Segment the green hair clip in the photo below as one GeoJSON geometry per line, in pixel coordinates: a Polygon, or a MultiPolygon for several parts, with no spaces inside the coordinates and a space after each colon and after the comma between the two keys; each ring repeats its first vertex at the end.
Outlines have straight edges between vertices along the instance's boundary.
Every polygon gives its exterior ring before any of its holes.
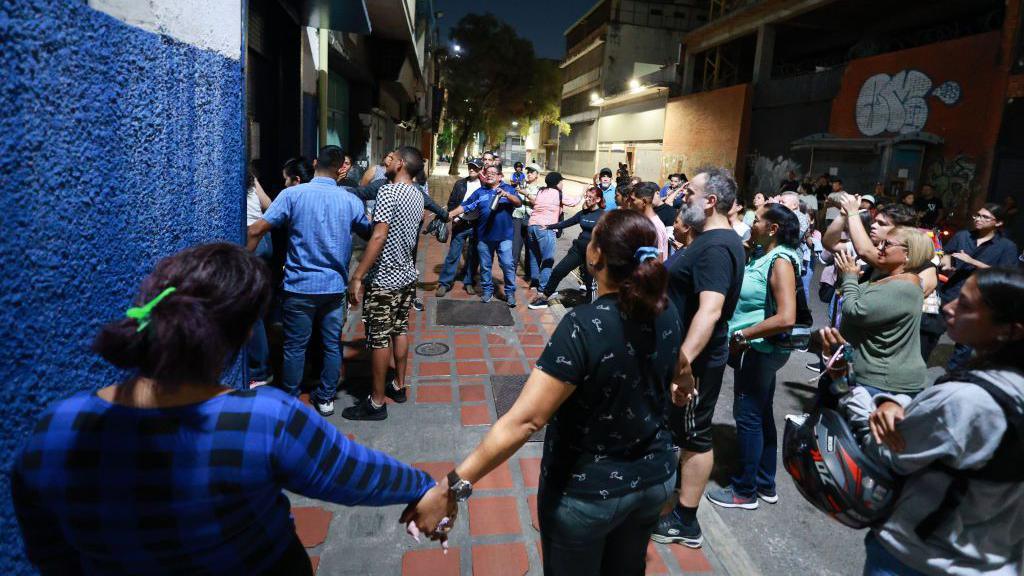
{"type": "Polygon", "coordinates": [[[141,332],[149,325],[151,312],[159,303],[169,295],[177,290],[173,286],[165,289],[157,296],[142,306],[129,308],[126,312],[126,317],[136,320],[138,324],[137,332],[141,332]]]}

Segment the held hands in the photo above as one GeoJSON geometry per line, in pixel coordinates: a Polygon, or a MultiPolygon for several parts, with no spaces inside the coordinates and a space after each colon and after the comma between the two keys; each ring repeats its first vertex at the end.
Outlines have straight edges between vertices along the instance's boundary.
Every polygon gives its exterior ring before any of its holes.
{"type": "Polygon", "coordinates": [[[360,304],[360,295],[362,291],[362,279],[358,278],[352,278],[349,283],[348,290],[348,300],[351,305],[356,306],[360,304]]]}
{"type": "Polygon", "coordinates": [[[855,274],[859,276],[861,272],[859,265],[856,262],[854,258],[849,255],[844,251],[840,251],[833,253],[835,265],[840,274],[855,274]]]}
{"type": "Polygon", "coordinates": [[[904,419],[904,409],[900,404],[890,401],[885,401],[869,417],[868,421],[871,432],[876,442],[884,444],[895,452],[902,452],[905,448],[905,441],[896,428],[898,423],[904,419]]]}
{"type": "Polygon", "coordinates": [[[671,393],[672,401],[676,406],[683,407],[687,405],[696,397],[697,392],[696,385],[688,359],[680,352],[679,369],[671,385],[671,393]]]}
{"type": "Polygon", "coordinates": [[[421,533],[426,535],[429,539],[441,542],[442,547],[447,551],[447,545],[448,533],[454,525],[458,512],[458,504],[451,495],[448,489],[447,479],[443,479],[432,488],[417,502],[408,505],[400,517],[399,522],[406,525],[407,532],[418,541],[421,533]]]}

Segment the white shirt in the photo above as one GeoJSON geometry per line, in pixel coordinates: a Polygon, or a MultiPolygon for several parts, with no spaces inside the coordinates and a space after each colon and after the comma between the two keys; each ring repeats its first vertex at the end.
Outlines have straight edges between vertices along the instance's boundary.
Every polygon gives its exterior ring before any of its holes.
{"type": "Polygon", "coordinates": [[[741,220],[737,220],[735,224],[732,226],[734,230],[744,242],[750,239],[751,227],[749,226],[741,220]]]}
{"type": "Polygon", "coordinates": [[[799,194],[799,199],[804,202],[806,207],[813,210],[818,211],[818,204],[817,197],[812,194],[799,194]]]}
{"type": "Polygon", "coordinates": [[[467,180],[466,187],[466,192],[464,196],[463,201],[464,202],[478,189],[482,186],[479,178],[475,180],[467,180]]]}
{"type": "Polygon", "coordinates": [[[263,212],[261,208],[259,199],[254,186],[248,189],[246,200],[246,210],[247,226],[251,225],[263,216],[263,212]]]}
{"type": "MultiPolygon", "coordinates": [[[[830,221],[838,218],[841,214],[841,208],[836,206],[829,206],[826,211],[826,220],[830,221]]],[[[844,193],[845,191],[839,192],[830,192],[829,197],[840,194],[844,193]]]]}

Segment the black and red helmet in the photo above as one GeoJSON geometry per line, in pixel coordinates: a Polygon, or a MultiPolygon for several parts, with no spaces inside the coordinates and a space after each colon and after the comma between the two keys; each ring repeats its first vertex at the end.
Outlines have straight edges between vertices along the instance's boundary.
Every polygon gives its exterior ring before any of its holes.
{"type": "Polygon", "coordinates": [[[898,498],[900,483],[897,476],[865,456],[846,422],[838,412],[823,407],[820,412],[806,416],[801,423],[798,417],[787,416],[783,440],[783,463],[801,494],[816,507],[845,525],[858,529],[878,524],[889,516],[898,498]]]}

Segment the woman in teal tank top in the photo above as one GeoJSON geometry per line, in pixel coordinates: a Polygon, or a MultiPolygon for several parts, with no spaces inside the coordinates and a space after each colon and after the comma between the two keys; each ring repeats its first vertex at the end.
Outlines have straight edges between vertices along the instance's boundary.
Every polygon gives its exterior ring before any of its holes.
{"type": "Polygon", "coordinates": [[[790,352],[775,348],[765,337],[787,332],[795,325],[797,279],[800,275],[800,226],[796,214],[780,204],[764,204],[757,210],[751,232],[752,255],[746,266],[739,301],[729,324],[730,340],[730,365],[734,370],[734,417],[736,421],[738,444],[738,469],[729,487],[708,491],[707,498],[713,503],[726,507],[757,509],[759,499],[773,504],[778,501],[775,485],[777,434],[773,414],[773,400],[776,383],[776,373],[787,361],[790,352]],[[772,316],[766,318],[767,290],[771,291],[776,310],[772,316]]]}

